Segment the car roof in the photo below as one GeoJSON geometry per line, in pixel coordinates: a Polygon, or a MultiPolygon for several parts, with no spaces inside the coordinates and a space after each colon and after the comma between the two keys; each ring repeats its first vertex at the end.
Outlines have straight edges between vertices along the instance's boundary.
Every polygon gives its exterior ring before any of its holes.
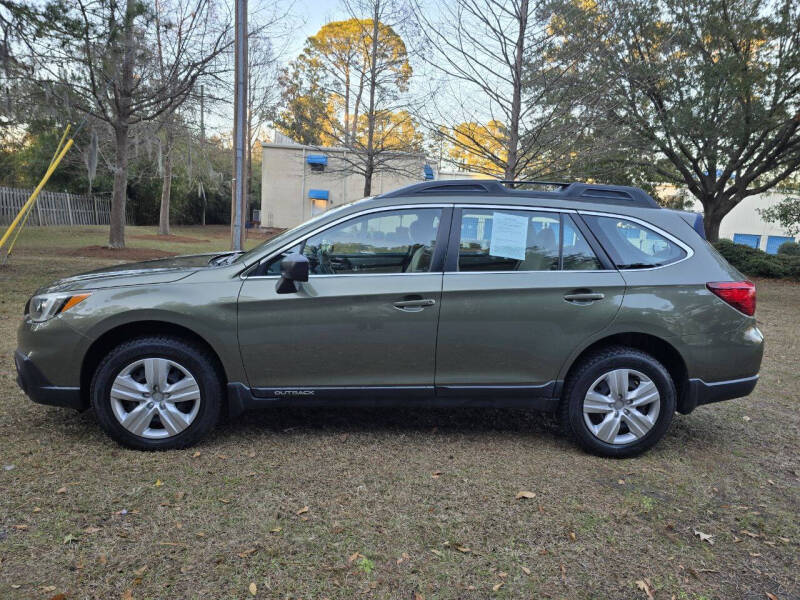
{"type": "Polygon", "coordinates": [[[438,180],[409,185],[375,197],[372,200],[397,199],[406,198],[413,202],[435,198],[441,199],[445,197],[452,201],[454,195],[459,203],[473,203],[484,204],[491,199],[513,204],[529,204],[532,199],[540,201],[556,202],[556,207],[562,203],[581,206],[586,204],[624,206],[639,208],[661,209],[658,203],[644,191],[636,187],[578,182],[571,183],[542,181],[457,180],[438,180]]]}

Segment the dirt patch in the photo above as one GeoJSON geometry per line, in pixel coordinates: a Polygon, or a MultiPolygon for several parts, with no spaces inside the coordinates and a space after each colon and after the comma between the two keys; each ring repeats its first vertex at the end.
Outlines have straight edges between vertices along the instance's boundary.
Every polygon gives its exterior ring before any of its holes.
{"type": "Polygon", "coordinates": [[[131,236],[132,239],[165,242],[188,243],[206,243],[211,240],[185,236],[173,235],[143,234],[141,234],[143,235],[137,235],[131,236]]]}
{"type": "Polygon", "coordinates": [[[93,245],[70,250],[64,252],[65,255],[70,256],[124,260],[147,260],[172,256],[176,256],[178,253],[158,249],[148,248],[134,248],[114,249],[104,246],[93,245]]]}

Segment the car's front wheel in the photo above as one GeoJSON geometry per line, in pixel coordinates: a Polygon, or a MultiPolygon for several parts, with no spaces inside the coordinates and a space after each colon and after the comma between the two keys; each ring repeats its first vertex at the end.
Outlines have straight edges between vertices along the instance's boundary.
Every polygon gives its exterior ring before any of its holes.
{"type": "Polygon", "coordinates": [[[676,401],[675,386],[666,368],[652,356],[636,349],[623,347],[612,347],[588,356],[569,377],[565,385],[560,414],[562,426],[587,450],[595,454],[612,457],[629,457],[642,453],[657,443],[667,431],[675,411],[676,401]]]}
{"type": "Polygon", "coordinates": [[[202,348],[177,338],[159,336],[138,338],[122,344],[113,349],[98,366],[91,384],[91,400],[101,426],[115,441],[132,448],[150,450],[183,448],[195,443],[213,429],[219,418],[223,394],[222,380],[212,356],[202,348]]]}

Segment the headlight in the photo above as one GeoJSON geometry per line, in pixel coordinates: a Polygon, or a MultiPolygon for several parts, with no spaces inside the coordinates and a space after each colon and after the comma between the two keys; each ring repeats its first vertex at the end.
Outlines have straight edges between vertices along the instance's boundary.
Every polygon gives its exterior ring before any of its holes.
{"type": "Polygon", "coordinates": [[[43,294],[32,297],[26,306],[26,315],[34,322],[43,322],[48,320],[61,313],[65,312],[90,296],[89,292],[75,295],[63,294],[43,294]]]}

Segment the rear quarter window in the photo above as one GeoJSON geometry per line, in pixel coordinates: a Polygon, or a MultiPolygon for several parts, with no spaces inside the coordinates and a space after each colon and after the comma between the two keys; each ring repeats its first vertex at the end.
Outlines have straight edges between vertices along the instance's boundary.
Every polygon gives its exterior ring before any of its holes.
{"type": "Polygon", "coordinates": [[[679,245],[646,226],[627,219],[609,216],[583,215],[595,235],[604,247],[618,269],[633,269],[650,268],[667,265],[678,261],[686,257],[686,251],[679,245]]]}

